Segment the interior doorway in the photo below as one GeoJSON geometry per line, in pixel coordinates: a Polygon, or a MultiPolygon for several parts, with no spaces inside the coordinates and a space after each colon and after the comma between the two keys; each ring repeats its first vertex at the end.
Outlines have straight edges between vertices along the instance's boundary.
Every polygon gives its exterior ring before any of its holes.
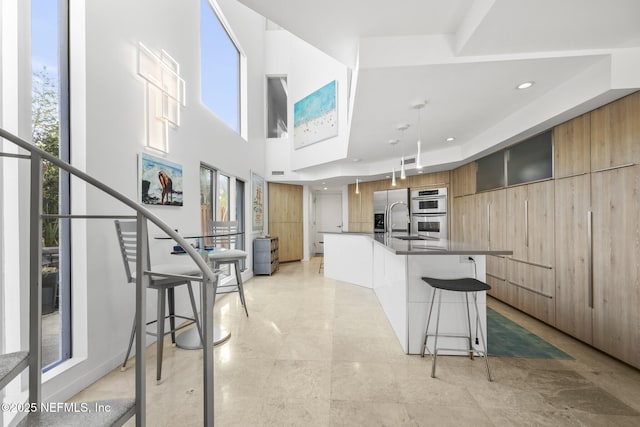
{"type": "Polygon", "coordinates": [[[317,192],[315,197],[316,201],[315,206],[315,224],[314,251],[316,255],[323,254],[324,250],[322,242],[324,238],[323,232],[338,232],[342,231],[342,193],[317,192]]]}

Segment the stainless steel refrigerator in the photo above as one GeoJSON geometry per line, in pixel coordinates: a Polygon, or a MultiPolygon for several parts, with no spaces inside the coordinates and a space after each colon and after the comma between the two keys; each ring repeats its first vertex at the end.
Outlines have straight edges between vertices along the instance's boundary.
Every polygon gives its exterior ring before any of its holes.
{"type": "Polygon", "coordinates": [[[375,191],[373,195],[374,227],[374,232],[403,232],[408,233],[410,229],[409,196],[409,189],[398,189],[396,190],[375,191]]]}

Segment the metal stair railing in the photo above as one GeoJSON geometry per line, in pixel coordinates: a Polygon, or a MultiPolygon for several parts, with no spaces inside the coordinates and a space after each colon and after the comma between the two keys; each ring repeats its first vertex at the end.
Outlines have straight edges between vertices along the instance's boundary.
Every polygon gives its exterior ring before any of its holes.
{"type": "MultiPolygon", "coordinates": [[[[201,312],[202,333],[204,337],[203,350],[203,413],[205,426],[213,426],[214,422],[213,315],[213,308],[220,271],[212,271],[204,260],[194,248],[172,228],[143,206],[82,171],[50,154],[29,142],[0,128],[0,137],[29,152],[29,154],[0,153],[0,157],[30,159],[30,209],[29,302],[29,346],[28,359],[29,383],[29,404],[39,408],[42,402],[41,381],[42,374],[41,367],[42,355],[41,346],[42,334],[41,323],[42,277],[40,269],[42,254],[41,234],[43,217],[95,219],[114,218],[123,218],[123,215],[42,215],[42,162],[45,160],[102,191],[128,206],[136,212],[136,216],[126,216],[137,220],[137,246],[140,252],[140,259],[147,259],[147,245],[143,244],[148,239],[147,220],[151,222],[181,245],[202,272],[202,277],[192,277],[191,280],[202,281],[203,305],[201,312]]],[[[146,425],[145,343],[146,334],[138,333],[136,337],[135,381],[135,407],[136,425],[142,426],[146,425]]],[[[136,263],[136,329],[143,332],[146,324],[146,291],[149,277],[153,272],[144,269],[144,263],[136,263]]],[[[10,375],[17,376],[24,368],[25,363],[23,359],[11,369],[10,375]]],[[[1,382],[3,387],[12,379],[7,378],[1,382]]],[[[118,426],[127,419],[117,422],[118,426]]]]}

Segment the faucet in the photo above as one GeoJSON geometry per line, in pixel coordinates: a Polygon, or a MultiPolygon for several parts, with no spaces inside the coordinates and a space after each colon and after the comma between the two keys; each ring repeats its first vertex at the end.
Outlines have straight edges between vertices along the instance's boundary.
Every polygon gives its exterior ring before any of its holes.
{"type": "MultiPolygon", "coordinates": [[[[385,230],[386,228],[387,233],[391,233],[392,229],[389,226],[390,219],[393,209],[398,205],[404,205],[407,211],[407,223],[409,223],[409,208],[406,202],[402,201],[398,201],[391,204],[388,209],[387,214],[385,220],[386,218],[385,230]]],[[[395,224],[391,224],[392,228],[395,224]]]]}

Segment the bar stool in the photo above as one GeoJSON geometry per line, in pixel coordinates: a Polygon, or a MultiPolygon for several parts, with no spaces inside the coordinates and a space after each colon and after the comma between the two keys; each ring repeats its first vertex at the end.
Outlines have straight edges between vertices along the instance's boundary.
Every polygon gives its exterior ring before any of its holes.
{"type": "Polygon", "coordinates": [[[236,279],[237,283],[228,285],[218,286],[218,294],[233,292],[238,292],[247,317],[248,315],[242,280],[240,262],[246,260],[248,254],[244,251],[232,248],[230,247],[235,245],[239,234],[236,221],[210,221],[208,225],[208,230],[217,246],[227,247],[229,249],[218,251],[214,250],[209,253],[208,257],[213,269],[217,269],[221,265],[225,264],[234,266],[236,279]],[[230,290],[224,291],[225,288],[234,288],[230,290]]]}
{"type": "MultiPolygon", "coordinates": [[[[462,351],[459,349],[454,349],[438,348],[437,343],[439,336],[446,337],[463,338],[468,340],[469,347],[468,351],[472,360],[475,351],[484,357],[487,371],[488,380],[492,381],[491,371],[489,366],[487,348],[479,316],[477,301],[477,292],[486,291],[492,289],[489,285],[474,278],[446,279],[441,279],[425,277],[421,279],[435,289],[431,302],[425,330],[425,336],[421,356],[424,357],[427,346],[427,341],[429,336],[434,336],[434,348],[432,353],[432,370],[431,377],[435,378],[437,356],[438,350],[462,351]],[[449,335],[439,334],[439,327],[442,293],[443,290],[453,292],[463,292],[465,295],[465,304],[467,316],[468,335],[449,335]],[[468,296],[471,292],[476,312],[476,325],[479,330],[479,334],[483,350],[474,349],[472,341],[471,324],[469,309],[469,301],[468,296]],[[429,326],[436,294],[438,295],[438,303],[435,334],[429,334],[429,326]]],[[[476,343],[479,341],[476,336],[476,343]]]]}

